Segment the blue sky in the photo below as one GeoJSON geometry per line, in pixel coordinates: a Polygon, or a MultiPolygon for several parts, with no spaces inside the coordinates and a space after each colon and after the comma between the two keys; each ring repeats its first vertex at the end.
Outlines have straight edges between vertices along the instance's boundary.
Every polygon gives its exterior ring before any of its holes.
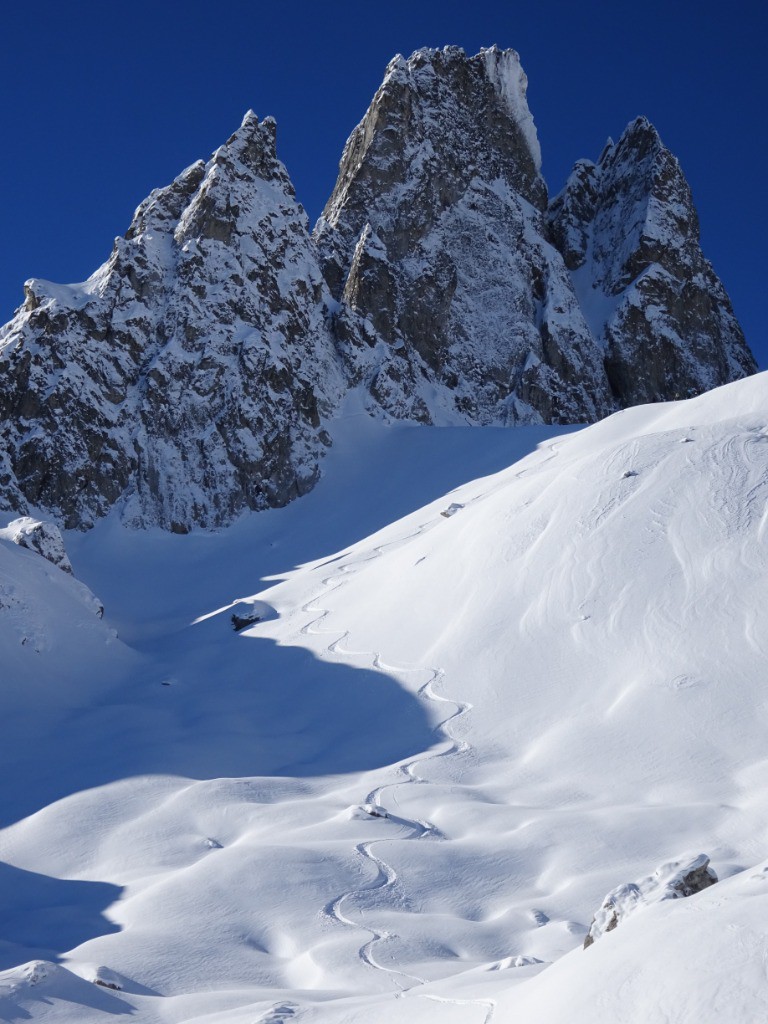
{"type": "Polygon", "coordinates": [[[457,44],[472,52],[493,42],[518,49],[529,78],[529,99],[543,149],[543,170],[552,194],[559,190],[576,158],[597,156],[607,136],[617,136],[638,113],[648,115],[681,162],[692,186],[701,221],[704,250],[724,282],[761,367],[768,367],[768,339],[761,310],[766,273],[764,177],[767,97],[764,50],[768,41],[768,8],[760,0],[647,2],[453,2],[305,2],[135,0],[128,4],[42,0],[34,5],[7,5],[0,47],[0,134],[4,144],[0,217],[0,323],[9,317],[22,298],[22,282],[31,275],[66,282],[83,279],[108,256],[114,236],[125,232],[135,207],[152,188],[165,184],[194,159],[207,156],[237,127],[246,108],[278,119],[278,149],[313,220],[332,189],[344,141],[367,107],[391,55],[426,45],[457,44]]]}

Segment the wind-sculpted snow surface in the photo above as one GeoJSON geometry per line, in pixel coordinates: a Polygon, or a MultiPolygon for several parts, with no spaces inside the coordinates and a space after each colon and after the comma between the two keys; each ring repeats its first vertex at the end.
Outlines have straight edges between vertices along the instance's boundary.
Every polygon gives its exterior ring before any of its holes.
{"type": "Polygon", "coordinates": [[[41,639],[74,638],[59,660],[69,691],[62,694],[55,672],[34,680],[35,664],[52,665],[12,636],[13,615],[0,608],[3,651],[23,650],[13,687],[3,686],[0,744],[8,786],[2,832],[0,1016],[90,1024],[112,1008],[152,1024],[276,1022],[462,1024],[524,1020],[641,1024],[696,1013],[697,1024],[764,1019],[766,773],[764,674],[768,628],[768,378],[763,374],[686,402],[630,409],[577,433],[384,427],[359,414],[339,421],[323,480],[302,502],[245,518],[219,535],[129,532],[113,519],[66,539],[75,572],[106,600],[104,621],[79,603],[71,576],[8,540],[0,549],[30,572],[29,589],[49,573],[60,597],[40,623],[41,639]],[[687,853],[705,850],[720,881],[702,892],[649,905],[582,950],[589,923],[605,894],[632,878],[674,885],[687,853]],[[263,619],[236,634],[229,613],[251,603],[263,619]],[[470,481],[451,490],[446,467],[470,481]],[[515,462],[511,447],[527,441],[529,454],[515,462]],[[115,624],[124,640],[105,642],[115,624]]]}
{"type": "Polygon", "coordinates": [[[204,164],[201,160],[141,204],[125,237],[117,239],[110,260],[83,284],[70,287],[27,281],[27,302],[0,334],[0,408],[7,458],[13,468],[0,481],[7,505],[23,513],[28,503],[50,509],[69,527],[85,528],[122,500],[127,520],[136,525],[159,525],[182,533],[194,525],[216,526],[229,522],[245,509],[282,505],[308,490],[318,477],[318,460],[329,440],[319,421],[337,402],[343,385],[323,313],[328,294],[308,234],[308,223],[275,152],[275,124],[248,114],[239,130],[204,164]]]}

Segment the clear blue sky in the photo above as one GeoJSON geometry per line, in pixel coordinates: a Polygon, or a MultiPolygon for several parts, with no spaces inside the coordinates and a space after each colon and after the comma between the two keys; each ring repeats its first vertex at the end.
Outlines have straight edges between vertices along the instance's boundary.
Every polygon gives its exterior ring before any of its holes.
{"type": "Polygon", "coordinates": [[[342,145],[368,105],[391,55],[426,45],[459,44],[472,53],[493,42],[518,49],[529,78],[529,100],[538,128],[550,193],[558,191],[577,157],[596,158],[608,134],[616,137],[637,114],[649,116],[682,164],[692,186],[701,221],[704,250],[723,279],[761,366],[768,367],[768,339],[761,310],[767,270],[765,193],[768,11],[765,1],[649,0],[639,3],[557,0],[546,3],[436,0],[248,2],[242,0],[106,3],[43,0],[4,6],[0,59],[0,135],[4,149],[0,230],[0,323],[20,304],[24,279],[33,275],[67,283],[85,278],[108,256],[114,236],[125,232],[135,207],[152,188],[165,184],[194,159],[207,156],[237,127],[246,108],[278,119],[278,149],[313,220],[332,189],[342,145]]]}

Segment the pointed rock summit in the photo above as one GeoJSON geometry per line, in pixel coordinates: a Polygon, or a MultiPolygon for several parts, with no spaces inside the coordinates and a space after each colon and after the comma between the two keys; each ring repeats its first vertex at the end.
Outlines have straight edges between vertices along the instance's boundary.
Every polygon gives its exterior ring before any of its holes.
{"type": "Polygon", "coordinates": [[[617,406],[689,397],[757,370],[723,286],[700,250],[698,221],[689,186],[677,160],[664,145],[654,127],[643,117],[632,122],[615,145],[609,141],[596,164],[584,160],[577,163],[564,190],[553,200],[548,215],[551,237],[562,253],[592,331],[605,352],[605,371],[617,406]]]}
{"type": "Polygon", "coordinates": [[[319,454],[329,441],[320,423],[336,407],[343,385],[324,315],[328,294],[310,239],[308,222],[275,151],[275,124],[270,118],[261,123],[249,111],[240,128],[208,161],[192,165],[168,187],[154,192],[141,204],[125,237],[117,239],[110,259],[84,284],[65,288],[38,281],[27,282],[27,303],[0,334],[0,411],[12,473],[4,489],[11,506],[23,512],[29,504],[52,510],[68,528],[88,526],[120,502],[127,522],[185,531],[195,524],[211,527],[226,524],[244,510],[282,505],[311,488],[317,476],[319,454]]]}
{"type": "Polygon", "coordinates": [[[419,50],[407,60],[395,57],[363,120],[353,133],[343,153],[337,185],[314,232],[329,285],[340,306],[335,326],[353,380],[363,383],[375,404],[391,414],[429,422],[498,423],[595,420],[613,407],[602,369],[602,354],[583,319],[561,256],[546,239],[547,188],[540,174],[540,149],[526,98],[526,78],[515,51],[492,48],[470,58],[456,46],[441,50],[419,50]]]}
{"type": "Polygon", "coordinates": [[[561,195],[548,205],[535,126],[526,102],[526,78],[515,51],[491,48],[471,57],[455,46],[393,59],[368,111],[344,148],[338,181],[313,235],[275,148],[275,122],[247,113],[241,126],[207,162],[200,161],[144,201],[106,263],[86,283],[69,286],[27,281],[25,303],[0,333],[0,501],[18,516],[45,509],[66,527],[86,528],[118,506],[125,522],[180,531],[225,525],[245,510],[281,506],[313,486],[329,437],[326,426],[348,390],[358,389],[372,414],[430,423],[586,422],[633,403],[687,396],[755,371],[755,366],[724,290],[699,248],[697,219],[685,177],[651,125],[640,118],[593,163],[580,160],[561,195]]]}

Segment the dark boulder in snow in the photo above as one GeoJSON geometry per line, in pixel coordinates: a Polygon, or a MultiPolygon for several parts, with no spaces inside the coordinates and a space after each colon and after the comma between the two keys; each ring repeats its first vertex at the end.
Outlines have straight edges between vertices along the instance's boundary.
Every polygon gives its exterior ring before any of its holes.
{"type": "Polygon", "coordinates": [[[592,922],[584,942],[585,949],[592,945],[602,935],[615,929],[619,923],[636,911],[654,903],[690,896],[718,882],[717,875],[709,865],[709,857],[701,854],[695,857],[666,863],[662,865],[651,875],[637,883],[626,883],[618,886],[606,895],[592,922]]]}
{"type": "Polygon", "coordinates": [[[235,631],[239,632],[247,628],[260,622],[262,618],[256,613],[241,615],[233,613],[231,617],[232,626],[235,631]]]}

